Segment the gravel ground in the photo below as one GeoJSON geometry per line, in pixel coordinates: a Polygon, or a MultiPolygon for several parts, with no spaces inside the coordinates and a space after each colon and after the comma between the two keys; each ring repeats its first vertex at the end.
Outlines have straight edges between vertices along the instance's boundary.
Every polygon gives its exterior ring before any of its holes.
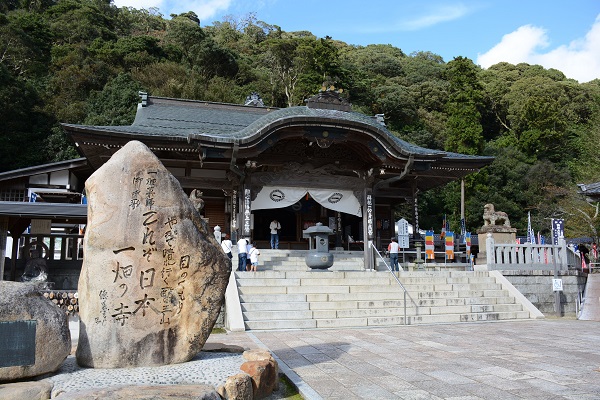
{"type": "Polygon", "coordinates": [[[104,369],[94,368],[83,368],[78,366],[74,356],[69,356],[58,371],[53,376],[46,378],[53,382],[52,398],[64,393],[77,392],[85,389],[98,388],[103,388],[116,385],[163,385],[186,384],[207,384],[216,387],[225,383],[227,378],[240,372],[240,367],[244,362],[242,354],[201,352],[192,360],[185,363],[154,367],[104,369]]]}

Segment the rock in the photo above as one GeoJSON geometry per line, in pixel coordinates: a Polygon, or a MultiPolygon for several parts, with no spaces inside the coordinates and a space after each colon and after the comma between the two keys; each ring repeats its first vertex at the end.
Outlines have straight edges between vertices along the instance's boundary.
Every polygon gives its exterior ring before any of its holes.
{"type": "Polygon", "coordinates": [[[85,182],[88,199],[88,223],[84,240],[84,259],[78,287],[80,308],[80,333],[76,355],[78,364],[85,367],[108,368],[164,365],[189,361],[202,349],[219,315],[229,277],[229,261],[178,182],[142,142],[131,141],[116,153],[85,182]]]}
{"type": "Polygon", "coordinates": [[[181,385],[127,386],[115,386],[101,389],[97,388],[80,391],[76,393],[69,393],[61,394],[58,398],[62,400],[164,400],[184,399],[189,400],[221,400],[221,398],[214,388],[209,385],[198,384],[196,385],[181,385]]]}
{"type": "Polygon", "coordinates": [[[254,391],[251,377],[245,373],[241,373],[228,377],[224,385],[221,386],[216,390],[223,399],[232,400],[252,400],[254,391]]]}
{"type": "Polygon", "coordinates": [[[40,380],[42,381],[21,382],[5,384],[0,385],[0,399],[7,400],[23,400],[25,399],[46,400],[51,398],[51,391],[53,386],[51,382],[47,380],[40,380]]]}
{"type": "Polygon", "coordinates": [[[207,343],[203,346],[202,351],[211,352],[237,353],[244,353],[245,350],[244,347],[236,345],[231,345],[220,343],[207,343]]]}
{"type": "Polygon", "coordinates": [[[252,350],[248,350],[243,352],[242,356],[245,360],[250,361],[263,360],[267,360],[272,359],[274,362],[274,359],[268,349],[253,349],[252,350]]]}
{"type": "Polygon", "coordinates": [[[71,351],[71,340],[67,315],[42,295],[37,284],[5,281],[0,281],[0,335],[3,344],[0,348],[0,381],[16,380],[40,375],[57,370],[71,351]]]}
{"type": "Polygon", "coordinates": [[[264,398],[268,396],[278,389],[278,375],[277,370],[278,368],[276,362],[272,359],[267,360],[246,361],[239,369],[251,376],[252,381],[254,397],[256,399],[264,398]]]}

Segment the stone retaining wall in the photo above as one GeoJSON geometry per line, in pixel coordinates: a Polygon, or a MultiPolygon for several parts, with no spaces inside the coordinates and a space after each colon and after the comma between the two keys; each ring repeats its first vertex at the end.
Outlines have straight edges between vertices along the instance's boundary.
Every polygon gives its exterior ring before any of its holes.
{"type": "MultiPolygon", "coordinates": [[[[553,271],[544,271],[540,270],[526,271],[505,270],[501,272],[511,283],[517,289],[533,304],[544,314],[552,315],[555,314],[554,306],[555,302],[555,298],[552,283],[554,276],[553,271]]],[[[576,309],[577,297],[579,293],[584,291],[587,278],[587,274],[574,270],[567,271],[559,271],[558,278],[563,279],[563,290],[560,295],[561,301],[561,315],[575,315],[576,309]]]]}

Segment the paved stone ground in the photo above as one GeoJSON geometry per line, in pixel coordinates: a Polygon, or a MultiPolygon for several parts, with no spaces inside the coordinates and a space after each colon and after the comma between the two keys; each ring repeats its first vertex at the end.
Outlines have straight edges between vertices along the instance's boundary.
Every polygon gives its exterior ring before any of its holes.
{"type": "MultiPolygon", "coordinates": [[[[281,370],[297,385],[305,399],[412,399],[416,400],[435,399],[462,400],[492,399],[497,400],[524,399],[544,400],[553,399],[600,400],[600,322],[558,319],[430,325],[324,330],[254,331],[211,335],[206,343],[221,343],[240,346],[246,349],[267,348],[275,355],[281,370]]],[[[214,375],[222,369],[216,365],[201,366],[202,374],[214,375]]],[[[224,375],[216,378],[224,380],[229,372],[227,367],[222,368],[224,375]]]]}
{"type": "MultiPolygon", "coordinates": [[[[449,399],[455,400],[494,399],[600,399],[600,322],[565,319],[547,319],[526,321],[474,323],[462,324],[326,330],[267,331],[236,334],[249,336],[260,346],[269,348],[277,357],[281,365],[300,385],[301,395],[311,399],[449,399]]],[[[228,335],[220,341],[227,342],[237,337],[228,335]]]]}

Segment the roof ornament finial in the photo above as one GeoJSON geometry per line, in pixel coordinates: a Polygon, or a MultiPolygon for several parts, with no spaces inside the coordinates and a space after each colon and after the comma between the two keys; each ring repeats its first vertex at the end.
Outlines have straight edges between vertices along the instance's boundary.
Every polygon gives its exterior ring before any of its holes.
{"type": "Polygon", "coordinates": [[[147,92],[142,91],[138,91],[138,94],[141,99],[141,105],[142,107],[146,107],[147,106],[147,102],[148,96],[147,92]]]}
{"type": "Polygon", "coordinates": [[[251,94],[247,96],[244,104],[245,106],[264,107],[264,103],[262,99],[258,93],[256,92],[252,92],[251,94]]]}
{"type": "Polygon", "coordinates": [[[385,121],[385,115],[382,113],[378,114],[376,114],[371,118],[373,118],[379,123],[384,126],[386,126],[385,121]]]}
{"type": "Polygon", "coordinates": [[[324,81],[322,87],[318,94],[305,100],[308,108],[321,109],[327,109],[343,111],[347,112],[351,111],[351,104],[346,99],[341,96],[343,89],[336,89],[332,81],[324,81]]]}

